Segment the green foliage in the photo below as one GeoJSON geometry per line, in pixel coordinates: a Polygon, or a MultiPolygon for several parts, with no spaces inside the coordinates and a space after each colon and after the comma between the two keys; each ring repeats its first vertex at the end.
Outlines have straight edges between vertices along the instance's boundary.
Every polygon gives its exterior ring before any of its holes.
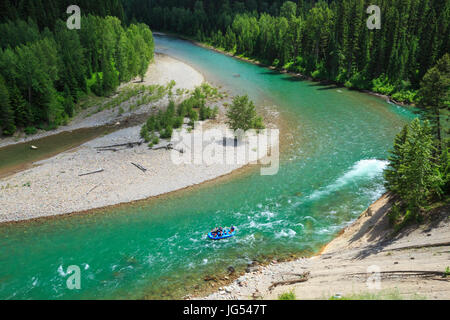
{"type": "MultiPolygon", "coordinates": [[[[121,81],[128,81],[139,75],[143,75],[153,57],[153,37],[149,28],[142,24],[132,24],[125,29],[118,18],[110,16],[103,18],[91,15],[82,17],[83,27],[79,30],[69,30],[63,20],[46,20],[56,12],[37,11],[29,12],[30,16],[39,16],[38,25],[29,18],[26,23],[17,16],[10,17],[12,20],[0,24],[0,31],[2,35],[0,42],[0,75],[4,78],[3,101],[7,95],[9,103],[3,103],[0,127],[5,134],[13,134],[16,128],[42,124],[47,128],[55,128],[59,125],[64,124],[74,115],[79,98],[91,91],[100,96],[109,95],[115,92],[121,81]],[[44,29],[42,25],[51,27],[44,29]]],[[[101,10],[104,15],[115,7],[120,16],[123,17],[123,10],[117,0],[109,0],[114,2],[106,11],[101,10]]],[[[103,4],[96,5],[94,9],[90,4],[84,4],[83,13],[96,12],[103,4]]],[[[135,107],[153,100],[159,93],[137,102],[135,107]]],[[[27,0],[20,3],[26,5],[27,0]]]]}
{"type": "Polygon", "coordinates": [[[145,23],[158,30],[167,30],[194,38],[242,57],[254,58],[269,65],[283,68],[319,79],[335,81],[350,88],[367,89],[384,94],[395,95],[394,100],[408,102],[416,102],[415,94],[425,73],[440,57],[449,52],[450,8],[448,1],[411,0],[379,0],[376,4],[381,8],[382,26],[381,30],[368,30],[366,26],[367,15],[366,10],[371,3],[365,0],[295,1],[271,1],[263,0],[241,1],[211,1],[153,0],[150,5],[147,0],[130,0],[126,8],[127,15],[145,23]],[[403,86],[402,81],[409,81],[408,87],[403,86]]]}
{"type": "Polygon", "coordinates": [[[289,292],[281,294],[278,296],[278,300],[296,300],[296,296],[294,292],[292,291],[289,292]]]}
{"type": "Polygon", "coordinates": [[[28,135],[31,135],[36,133],[37,131],[36,127],[32,126],[27,126],[29,127],[24,128],[24,132],[28,135]]]}
{"type": "Polygon", "coordinates": [[[255,107],[253,103],[246,94],[243,96],[237,96],[233,99],[233,103],[228,109],[226,114],[228,119],[227,122],[231,129],[235,131],[239,129],[243,130],[244,132],[250,129],[258,129],[263,128],[262,118],[258,117],[256,113],[255,107]]]}
{"type": "Polygon", "coordinates": [[[14,113],[11,107],[9,94],[6,86],[2,77],[0,75],[0,127],[2,130],[3,134],[7,135],[11,135],[15,133],[16,128],[14,124],[14,113]]]}
{"type": "Polygon", "coordinates": [[[421,83],[421,87],[419,93],[419,100],[423,116],[430,121],[434,135],[438,141],[438,147],[440,150],[442,146],[443,134],[442,129],[444,123],[448,123],[448,114],[442,114],[442,111],[446,110],[450,110],[450,53],[446,53],[425,75],[421,83]]]}
{"type": "MultiPolygon", "coordinates": [[[[151,115],[141,129],[141,137],[144,139],[151,140],[151,136],[158,132],[161,139],[170,139],[173,133],[173,129],[177,129],[183,127],[184,119],[187,116],[190,120],[189,124],[192,129],[194,127],[194,123],[198,120],[200,114],[200,120],[212,119],[216,117],[219,109],[216,107],[212,109],[206,106],[206,101],[209,99],[218,97],[220,95],[216,87],[214,88],[207,84],[204,84],[199,87],[195,88],[189,97],[182,101],[177,107],[173,100],[170,100],[168,105],[165,111],[159,110],[158,113],[151,115]]],[[[170,92],[175,84],[176,83],[170,83],[164,88],[164,92],[170,92]]],[[[154,87],[148,90],[153,92],[157,91],[160,92],[160,90],[154,87]]]]}
{"type": "Polygon", "coordinates": [[[420,207],[424,205],[432,199],[441,195],[444,183],[440,169],[440,165],[436,155],[436,149],[428,120],[421,124],[419,119],[415,119],[412,123],[403,129],[395,139],[394,148],[391,152],[390,161],[389,165],[385,171],[386,185],[387,189],[398,195],[406,204],[407,210],[412,210],[410,214],[415,214],[420,207]]]}

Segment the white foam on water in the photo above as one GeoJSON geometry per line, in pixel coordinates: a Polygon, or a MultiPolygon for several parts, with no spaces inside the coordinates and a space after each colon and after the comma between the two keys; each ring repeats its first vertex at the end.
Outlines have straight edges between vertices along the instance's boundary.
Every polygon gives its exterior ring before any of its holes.
{"type": "Polygon", "coordinates": [[[68,273],[64,272],[63,266],[61,265],[60,265],[57,270],[60,276],[65,277],[66,277],[68,273]]]}
{"type": "Polygon", "coordinates": [[[275,215],[275,213],[270,211],[264,211],[260,213],[260,215],[267,218],[268,219],[273,218],[275,215]]]}
{"type": "Polygon", "coordinates": [[[368,159],[364,160],[361,160],[355,163],[351,169],[342,176],[338,178],[335,182],[329,185],[323,189],[314,191],[309,197],[309,199],[314,200],[331,193],[343,187],[352,182],[365,179],[370,180],[380,175],[386,167],[388,165],[388,161],[379,160],[375,159],[368,159]]]}
{"type": "Polygon", "coordinates": [[[284,229],[279,232],[275,233],[275,238],[287,237],[292,238],[296,235],[296,232],[294,230],[290,229],[284,229]]]}

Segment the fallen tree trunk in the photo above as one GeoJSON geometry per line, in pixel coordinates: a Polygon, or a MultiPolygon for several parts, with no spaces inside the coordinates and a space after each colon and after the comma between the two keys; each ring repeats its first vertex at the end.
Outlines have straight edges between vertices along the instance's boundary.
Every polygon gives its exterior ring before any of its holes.
{"type": "Polygon", "coordinates": [[[96,149],[105,149],[117,147],[121,147],[126,146],[131,148],[135,146],[136,145],[140,145],[144,142],[140,141],[136,141],[138,142],[131,142],[119,144],[105,146],[93,147],[96,149]]]}
{"type": "Polygon", "coordinates": [[[147,169],[140,165],[132,162],[130,163],[142,171],[145,172],[147,171],[147,169]]]}
{"type": "Polygon", "coordinates": [[[283,281],[275,282],[270,285],[268,289],[271,290],[277,286],[282,285],[289,285],[297,283],[306,282],[309,278],[310,273],[311,272],[307,271],[299,275],[300,277],[299,279],[295,279],[283,281]]]}
{"type": "MultiPolygon", "coordinates": [[[[396,271],[385,271],[377,272],[381,275],[387,275],[385,276],[393,275],[391,276],[399,275],[408,276],[415,277],[413,276],[420,277],[425,277],[427,278],[438,277],[442,278],[438,280],[440,280],[445,279],[450,281],[450,277],[447,277],[446,273],[441,271],[416,270],[400,270],[396,271]]],[[[353,274],[348,274],[351,275],[366,275],[369,273],[351,273],[353,274]]]]}
{"type": "Polygon", "coordinates": [[[177,149],[173,148],[173,146],[170,142],[169,144],[155,148],[149,148],[152,150],[161,150],[159,149],[173,150],[178,151],[180,153],[184,153],[184,150],[182,149],[177,149]]]}
{"type": "Polygon", "coordinates": [[[115,152],[118,150],[114,148],[106,148],[104,149],[99,149],[96,151],[100,152],[107,151],[111,151],[115,152]]]}
{"type": "Polygon", "coordinates": [[[89,175],[102,172],[105,170],[103,169],[98,169],[100,170],[95,171],[82,174],[79,174],[80,177],[83,176],[89,175]]]}
{"type": "Polygon", "coordinates": [[[171,150],[173,149],[173,144],[169,143],[169,144],[162,146],[154,148],[150,148],[153,150],[158,150],[162,149],[171,150]]]}

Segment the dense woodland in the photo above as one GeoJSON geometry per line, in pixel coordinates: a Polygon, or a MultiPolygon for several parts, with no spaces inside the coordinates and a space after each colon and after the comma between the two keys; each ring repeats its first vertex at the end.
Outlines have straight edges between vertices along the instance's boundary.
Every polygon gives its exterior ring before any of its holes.
{"type": "MultiPolygon", "coordinates": [[[[120,82],[128,81],[137,76],[143,77],[153,56],[153,36],[147,25],[134,23],[125,28],[119,18],[110,16],[102,17],[89,14],[82,17],[82,29],[69,31],[64,20],[55,19],[50,27],[50,20],[43,24],[40,13],[46,12],[51,18],[58,16],[47,10],[31,11],[27,17],[22,10],[10,11],[9,16],[19,18],[0,23],[0,119],[0,124],[3,134],[11,135],[19,128],[24,128],[27,133],[35,132],[36,128],[51,129],[66,122],[74,113],[74,107],[80,97],[90,92],[100,96],[108,95],[115,91],[120,82]]],[[[97,7],[93,12],[111,13],[110,9],[101,10],[97,7]]],[[[56,1],[45,1],[51,8],[56,1]]],[[[61,12],[68,18],[64,8],[61,12]]],[[[37,6],[41,1],[32,1],[37,6]]],[[[27,3],[31,1],[22,1],[19,3],[27,3]]]]}
{"type": "Polygon", "coordinates": [[[443,54],[450,51],[450,0],[357,0],[327,1],[300,0],[294,1],[243,0],[239,1],[163,0],[129,0],[125,6],[127,17],[148,23],[152,29],[170,31],[186,35],[236,54],[257,59],[267,64],[297,72],[317,79],[332,80],[353,88],[368,89],[393,96],[396,101],[414,102],[421,79],[443,54]],[[369,15],[365,11],[370,4],[377,4],[381,9],[381,30],[370,30],[365,26],[369,15]]]}
{"type": "MultiPolygon", "coordinates": [[[[8,0],[0,2],[0,127],[3,134],[13,134],[19,126],[29,133],[38,128],[52,128],[65,122],[74,114],[74,105],[81,96],[92,92],[100,96],[112,93],[120,83],[144,74],[153,55],[153,37],[149,28],[181,34],[240,56],[257,59],[267,64],[318,79],[332,81],[350,88],[367,89],[392,96],[397,101],[413,102],[418,105],[423,121],[416,120],[405,128],[397,137],[391,154],[389,167],[385,173],[387,189],[398,195],[400,200],[399,211],[415,216],[420,208],[449,194],[450,184],[449,130],[450,96],[450,0],[320,0],[273,1],[265,0],[113,0],[101,1],[79,0],[8,0]],[[73,2],[83,8],[82,30],[68,30],[65,25],[66,9],[73,2]],[[367,17],[366,8],[374,3],[381,8],[381,29],[369,30],[366,26],[367,17]]],[[[142,134],[153,142],[156,131],[171,132],[173,126],[178,126],[181,117],[186,115],[182,105],[180,111],[170,107],[170,116],[162,114],[149,120],[142,134]]]]}

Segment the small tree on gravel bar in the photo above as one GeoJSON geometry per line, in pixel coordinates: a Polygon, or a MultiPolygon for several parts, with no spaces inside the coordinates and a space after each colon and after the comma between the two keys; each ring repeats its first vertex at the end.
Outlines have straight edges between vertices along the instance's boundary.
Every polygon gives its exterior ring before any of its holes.
{"type": "Polygon", "coordinates": [[[233,103],[228,109],[227,114],[226,114],[228,118],[227,123],[231,129],[235,131],[240,129],[244,131],[244,132],[250,129],[261,129],[264,127],[262,122],[262,118],[257,115],[254,104],[247,95],[242,96],[237,96],[233,99],[233,103]]]}

